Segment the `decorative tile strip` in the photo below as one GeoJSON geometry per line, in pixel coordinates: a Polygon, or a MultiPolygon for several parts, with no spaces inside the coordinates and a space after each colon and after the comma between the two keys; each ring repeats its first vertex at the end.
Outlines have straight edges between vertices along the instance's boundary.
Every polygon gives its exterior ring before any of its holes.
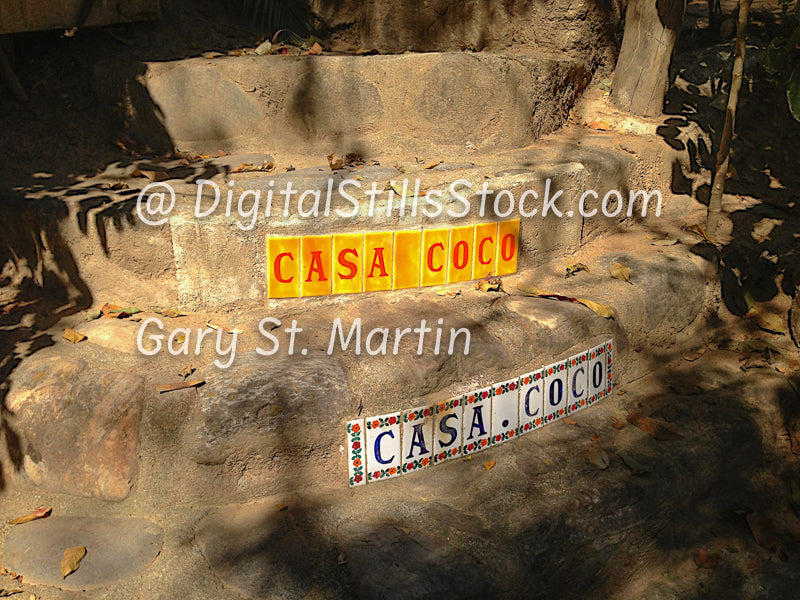
{"type": "Polygon", "coordinates": [[[267,297],[273,299],[401,289],[439,285],[482,278],[489,274],[505,275],[517,272],[520,224],[518,220],[436,229],[420,229],[286,237],[272,236],[266,238],[266,253],[267,297]]]}
{"type": "Polygon", "coordinates": [[[416,471],[511,440],[584,408],[612,393],[612,339],[591,349],[522,376],[427,406],[419,407],[400,412],[347,422],[348,474],[351,487],[416,471]]]}

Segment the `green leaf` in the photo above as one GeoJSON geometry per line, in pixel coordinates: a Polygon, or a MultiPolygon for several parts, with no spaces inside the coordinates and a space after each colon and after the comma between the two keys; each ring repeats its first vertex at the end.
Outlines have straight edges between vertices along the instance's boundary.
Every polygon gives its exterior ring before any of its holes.
{"type": "Polygon", "coordinates": [[[794,118],[798,121],[800,121],[800,64],[794,70],[787,85],[787,98],[790,110],[794,118]]]}

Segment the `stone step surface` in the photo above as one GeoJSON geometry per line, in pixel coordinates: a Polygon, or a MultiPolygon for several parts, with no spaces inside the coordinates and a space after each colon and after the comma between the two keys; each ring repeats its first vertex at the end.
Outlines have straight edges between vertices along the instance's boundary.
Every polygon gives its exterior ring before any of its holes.
{"type": "Polygon", "coordinates": [[[437,147],[463,147],[468,141],[481,148],[502,149],[521,147],[558,128],[592,75],[582,62],[562,55],[542,53],[513,55],[447,52],[377,56],[247,56],[210,59],[200,58],[126,66],[112,65],[101,67],[96,75],[99,90],[116,90],[131,108],[126,118],[132,136],[152,148],[204,151],[210,147],[233,151],[249,151],[261,149],[267,139],[273,151],[337,152],[420,151],[437,147]]]}

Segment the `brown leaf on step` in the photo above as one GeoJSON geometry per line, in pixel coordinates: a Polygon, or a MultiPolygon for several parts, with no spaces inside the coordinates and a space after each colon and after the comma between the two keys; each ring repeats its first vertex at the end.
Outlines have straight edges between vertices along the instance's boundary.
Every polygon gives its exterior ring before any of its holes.
{"type": "Polygon", "coordinates": [[[441,164],[442,164],[443,161],[439,160],[440,161],[435,161],[428,163],[424,166],[423,165],[423,169],[432,169],[441,164]]]}
{"type": "Polygon", "coordinates": [[[786,333],[783,316],[770,311],[765,305],[755,305],[744,315],[750,319],[761,329],[768,332],[783,335],[786,333]]]}
{"type": "Polygon", "coordinates": [[[633,409],[627,416],[627,421],[643,431],[658,441],[670,441],[683,439],[683,436],[666,423],[647,416],[633,409]]]}
{"type": "Polygon", "coordinates": [[[183,378],[185,380],[197,370],[190,364],[184,369],[182,370],[180,374],[183,378]]]}
{"type": "Polygon", "coordinates": [[[610,266],[610,273],[612,277],[621,280],[625,282],[630,282],[631,269],[617,262],[610,266]]]}
{"type": "Polygon", "coordinates": [[[336,157],[334,153],[331,153],[327,158],[331,170],[339,170],[349,166],[355,166],[364,164],[363,158],[360,154],[354,153],[350,153],[343,157],[336,157]]]}
{"type": "Polygon", "coordinates": [[[15,590],[10,590],[0,589],[0,597],[9,597],[18,594],[23,593],[23,590],[19,589],[15,590]]]}
{"type": "Polygon", "coordinates": [[[323,53],[323,49],[321,45],[316,42],[306,51],[306,55],[322,55],[323,53]]]}
{"type": "Polygon", "coordinates": [[[597,314],[605,318],[614,318],[615,314],[613,310],[610,306],[590,300],[583,298],[576,298],[577,302],[589,308],[597,314]]]}
{"type": "Polygon", "coordinates": [[[48,517],[52,511],[52,506],[47,508],[39,508],[28,514],[14,519],[8,522],[8,524],[21,524],[33,521],[39,519],[48,517]]]}
{"type": "Polygon", "coordinates": [[[218,150],[216,154],[214,156],[219,158],[222,157],[227,156],[228,154],[227,152],[222,150],[218,150]]]}
{"type": "Polygon", "coordinates": [[[67,328],[64,333],[63,337],[74,344],[76,344],[88,338],[84,335],[79,333],[71,328],[67,328]]]}
{"type": "Polygon", "coordinates": [[[578,272],[583,271],[589,272],[589,268],[584,264],[579,262],[570,265],[566,267],[566,271],[565,278],[569,278],[577,274],[578,272]]]}
{"type": "Polygon", "coordinates": [[[144,177],[152,181],[158,182],[170,179],[167,173],[163,171],[143,169],[135,169],[131,175],[133,177],[144,177]]]}
{"type": "Polygon", "coordinates": [[[499,277],[494,277],[491,273],[484,278],[480,279],[476,284],[475,289],[484,292],[503,292],[502,281],[499,277]]]}
{"type": "Polygon", "coordinates": [[[707,548],[704,547],[699,549],[697,553],[694,556],[694,561],[698,568],[710,569],[716,567],[720,559],[720,555],[716,553],[710,553],[707,548]]]}
{"type": "Polygon", "coordinates": [[[612,426],[616,429],[621,429],[625,427],[624,423],[620,421],[615,417],[611,416],[612,422],[612,426]]]}
{"type": "Polygon", "coordinates": [[[196,380],[188,381],[172,384],[160,384],[156,386],[156,391],[159,393],[163,393],[171,391],[175,391],[199,386],[205,383],[204,379],[198,379],[196,380]]]}
{"type": "Polygon", "coordinates": [[[406,535],[410,535],[410,529],[405,527],[398,526],[394,526],[395,529],[400,532],[405,534],[406,535]]]}
{"type": "Polygon", "coordinates": [[[208,59],[224,56],[224,54],[220,52],[216,51],[207,51],[209,52],[205,52],[201,53],[201,57],[208,59]]]}
{"type": "Polygon", "coordinates": [[[707,241],[713,243],[713,240],[710,239],[704,230],[699,224],[695,224],[687,227],[683,230],[693,232],[697,234],[707,241]]]}
{"type": "Polygon", "coordinates": [[[571,425],[576,425],[577,423],[576,421],[568,417],[561,418],[563,422],[568,424],[571,425]]]}
{"type": "Polygon", "coordinates": [[[260,165],[256,165],[248,163],[243,163],[241,164],[231,171],[231,173],[256,172],[270,172],[274,170],[275,166],[273,162],[269,161],[265,161],[260,165]]]}
{"type": "Polygon", "coordinates": [[[679,240],[670,238],[655,240],[650,242],[650,245],[657,246],[671,246],[677,244],[679,240]]]}
{"type": "Polygon", "coordinates": [[[86,550],[85,546],[69,547],[64,551],[64,555],[61,562],[61,572],[62,578],[66,578],[70,574],[78,569],[81,561],[86,554],[86,550]]]}
{"type": "Polygon", "coordinates": [[[683,356],[683,359],[687,361],[692,362],[697,360],[703,356],[707,350],[706,348],[702,348],[694,352],[689,353],[683,356]]]}
{"type": "Polygon", "coordinates": [[[610,464],[610,459],[604,449],[597,445],[593,445],[588,451],[586,456],[590,463],[591,463],[599,469],[604,471],[610,464]]]}
{"type": "Polygon", "coordinates": [[[179,317],[184,316],[187,314],[171,309],[169,309],[159,313],[166,317],[171,318],[175,318],[179,317]]]}
{"type": "Polygon", "coordinates": [[[776,534],[773,526],[769,519],[757,513],[750,513],[746,519],[754,539],[758,545],[768,550],[774,550],[777,544],[776,534]]]}
{"type": "Polygon", "coordinates": [[[440,289],[435,293],[439,296],[449,297],[453,297],[461,295],[461,291],[459,290],[452,290],[440,289]]]}
{"type": "Polygon", "coordinates": [[[206,327],[210,328],[214,330],[220,330],[226,333],[231,334],[239,334],[243,333],[243,330],[236,328],[227,328],[218,326],[211,323],[209,318],[206,323],[206,327]]]}
{"type": "Polygon", "coordinates": [[[571,302],[581,304],[592,310],[597,314],[606,318],[614,318],[615,314],[613,310],[610,306],[586,299],[582,298],[574,298],[557,294],[545,292],[534,286],[526,284],[519,284],[518,289],[525,295],[540,298],[571,302]]]}
{"type": "Polygon", "coordinates": [[[276,511],[280,512],[288,509],[288,505],[276,504],[275,507],[276,511]]]}
{"type": "Polygon", "coordinates": [[[627,453],[621,453],[620,456],[626,466],[632,471],[634,475],[643,475],[650,472],[651,470],[648,466],[641,463],[637,460],[631,455],[627,453]]]}
{"type": "Polygon", "coordinates": [[[492,469],[496,464],[496,461],[492,460],[484,463],[484,467],[487,471],[492,469]]]}
{"type": "Polygon", "coordinates": [[[587,124],[588,127],[597,130],[606,131],[610,131],[610,126],[607,122],[603,121],[594,121],[587,124]]]}

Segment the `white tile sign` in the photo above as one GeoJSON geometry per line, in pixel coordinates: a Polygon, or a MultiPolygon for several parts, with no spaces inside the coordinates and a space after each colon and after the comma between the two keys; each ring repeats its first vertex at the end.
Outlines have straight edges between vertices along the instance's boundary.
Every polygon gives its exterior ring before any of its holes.
{"type": "Polygon", "coordinates": [[[582,409],[609,395],[612,390],[612,339],[591,349],[524,375],[441,402],[400,412],[349,421],[347,425],[347,442],[349,482],[352,487],[426,468],[450,459],[468,455],[515,438],[582,409]]]}

